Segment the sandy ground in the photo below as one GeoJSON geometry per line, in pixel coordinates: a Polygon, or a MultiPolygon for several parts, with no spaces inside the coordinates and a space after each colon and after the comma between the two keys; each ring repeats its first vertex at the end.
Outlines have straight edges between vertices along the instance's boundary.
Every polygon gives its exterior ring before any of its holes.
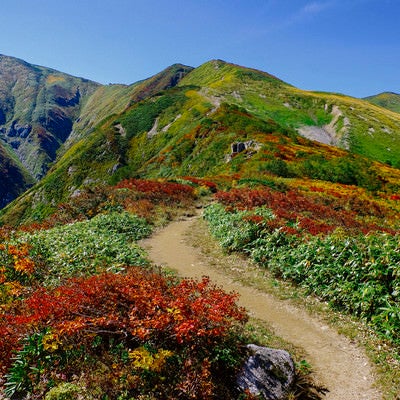
{"type": "Polygon", "coordinates": [[[233,280],[217,270],[212,265],[208,264],[200,249],[192,247],[185,239],[197,221],[197,216],[174,222],[157,232],[152,237],[141,242],[142,246],[148,251],[150,258],[154,264],[167,266],[175,270],[183,277],[199,278],[203,276],[209,276],[212,281],[227,291],[234,291],[240,294],[239,304],[245,307],[252,316],[265,321],[272,326],[276,334],[297,347],[304,349],[307,359],[313,367],[318,381],[329,390],[325,398],[329,400],[381,400],[382,396],[374,386],[374,377],[372,369],[368,360],[362,349],[358,347],[347,338],[341,335],[315,317],[311,316],[304,310],[293,306],[288,301],[284,301],[233,280]]]}

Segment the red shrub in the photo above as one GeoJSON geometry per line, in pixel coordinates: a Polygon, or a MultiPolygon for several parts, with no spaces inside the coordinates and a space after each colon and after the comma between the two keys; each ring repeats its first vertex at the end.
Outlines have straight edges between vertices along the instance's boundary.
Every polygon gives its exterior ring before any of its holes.
{"type": "MultiPolygon", "coordinates": [[[[300,228],[313,235],[330,233],[338,227],[361,232],[382,231],[395,234],[395,230],[385,226],[384,218],[387,214],[385,208],[373,200],[360,199],[355,195],[340,195],[340,198],[310,194],[308,195],[300,193],[296,190],[290,190],[284,193],[267,188],[253,190],[245,189],[233,189],[228,192],[216,192],[215,198],[229,209],[248,210],[261,206],[271,208],[278,220],[267,222],[270,227],[276,226],[278,222],[285,226],[288,222],[298,223],[300,228]],[[366,216],[382,219],[382,226],[376,223],[371,223],[362,219],[366,216]]],[[[325,190],[311,186],[311,193],[321,193],[325,190]]]]}
{"type": "Polygon", "coordinates": [[[1,372],[4,373],[9,365],[12,352],[18,349],[20,339],[25,335],[48,327],[60,340],[79,346],[91,343],[95,335],[107,335],[123,337],[130,341],[143,342],[150,340],[165,348],[173,349],[180,345],[207,346],[224,337],[232,326],[246,320],[246,312],[235,304],[237,296],[233,294],[228,294],[211,284],[207,278],[200,281],[186,280],[176,284],[158,274],[147,272],[133,267],[128,275],[106,274],[83,279],[74,279],[67,285],[51,290],[39,289],[26,300],[17,302],[0,316],[0,357],[3,363],[1,372]]]}
{"type": "Polygon", "coordinates": [[[190,186],[172,182],[162,182],[150,180],[130,179],[125,179],[115,186],[118,189],[125,188],[146,194],[147,198],[154,201],[180,201],[188,198],[192,198],[193,194],[193,188],[190,186]]]}

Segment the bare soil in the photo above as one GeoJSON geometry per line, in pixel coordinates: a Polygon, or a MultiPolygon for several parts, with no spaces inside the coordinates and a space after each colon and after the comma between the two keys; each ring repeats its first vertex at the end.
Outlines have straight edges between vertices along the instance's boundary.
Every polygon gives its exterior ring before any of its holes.
{"type": "Polygon", "coordinates": [[[318,382],[330,391],[324,397],[328,400],[382,400],[382,395],[374,385],[375,379],[372,367],[362,348],[343,335],[339,334],[316,316],[308,313],[305,309],[294,304],[288,300],[283,300],[238,281],[234,276],[228,275],[215,267],[206,254],[202,254],[201,249],[192,245],[186,238],[195,228],[199,220],[196,216],[171,223],[157,232],[150,238],[142,241],[141,245],[148,251],[149,257],[155,265],[168,267],[175,270],[181,277],[200,278],[208,275],[213,282],[228,292],[234,291],[240,294],[239,304],[245,307],[251,316],[266,322],[273,328],[275,334],[304,351],[307,360],[313,367],[318,382]]]}

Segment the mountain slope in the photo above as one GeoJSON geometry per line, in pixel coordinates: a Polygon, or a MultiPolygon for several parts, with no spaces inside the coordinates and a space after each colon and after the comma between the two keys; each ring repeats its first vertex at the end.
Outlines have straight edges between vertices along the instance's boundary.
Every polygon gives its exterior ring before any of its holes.
{"type": "Polygon", "coordinates": [[[4,173],[3,183],[8,185],[0,192],[0,206],[2,207],[20,194],[36,180],[40,180],[46,173],[50,163],[55,161],[57,154],[61,154],[74,143],[88,136],[93,129],[102,119],[121,112],[131,104],[164,89],[175,85],[192,68],[177,64],[148,79],[129,86],[123,85],[113,85],[103,86],[85,79],[74,77],[51,69],[29,64],[16,58],[0,55],[0,143],[4,144],[8,150],[2,152],[3,166],[18,164],[15,168],[23,169],[23,173],[12,173],[13,179],[6,178],[8,174],[4,173]]]}
{"type": "Polygon", "coordinates": [[[169,67],[157,74],[149,78],[130,85],[117,85],[117,84],[99,87],[88,100],[82,109],[79,119],[74,125],[73,130],[66,144],[66,149],[81,138],[86,136],[105,118],[123,112],[126,108],[135,103],[148,97],[150,97],[158,92],[174,86],[188,73],[194,68],[180,64],[176,64],[169,67]]]}
{"type": "Polygon", "coordinates": [[[245,108],[250,113],[258,117],[272,119],[285,128],[295,129],[305,137],[344,148],[361,155],[383,162],[389,161],[392,165],[400,165],[400,117],[395,113],[371,106],[368,102],[339,94],[303,91],[287,84],[267,74],[249,69],[218,61],[213,61],[198,68],[182,81],[181,85],[190,84],[207,87],[207,96],[211,99],[216,99],[220,102],[227,101],[245,108]]]}
{"type": "Polygon", "coordinates": [[[57,150],[68,137],[71,132],[73,123],[79,115],[82,104],[86,99],[99,85],[86,79],[78,78],[47,68],[32,65],[16,58],[0,55],[0,139],[9,144],[17,157],[34,179],[39,179],[45,175],[49,163],[55,160],[57,150]]]}
{"type": "Polygon", "coordinates": [[[271,174],[287,178],[305,177],[333,182],[358,185],[373,191],[384,189],[385,185],[398,183],[398,170],[389,170],[373,160],[395,165],[400,164],[400,115],[351,97],[335,94],[302,91],[266,73],[215,60],[194,69],[176,65],[149,79],[130,86],[115,85],[99,88],[83,107],[80,118],[61,152],[58,160],[44,178],[16,202],[3,210],[3,222],[14,222],[43,218],[54,210],[58,203],[78,194],[84,187],[115,183],[122,179],[132,177],[221,176],[239,176],[243,179],[267,179],[271,174]]]}
{"type": "Polygon", "coordinates": [[[400,94],[395,93],[391,92],[384,92],[377,95],[371,96],[365,98],[363,99],[371,103],[398,113],[400,113],[400,94]]]}
{"type": "Polygon", "coordinates": [[[1,208],[24,192],[31,185],[35,182],[23,166],[19,163],[18,159],[13,158],[12,151],[0,143],[0,174],[1,178],[0,183],[0,208],[1,208]]]}

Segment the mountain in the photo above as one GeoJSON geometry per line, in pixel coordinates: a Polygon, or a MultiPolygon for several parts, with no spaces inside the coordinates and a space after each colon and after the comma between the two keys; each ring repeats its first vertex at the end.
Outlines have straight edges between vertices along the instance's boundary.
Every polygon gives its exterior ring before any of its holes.
{"type": "Polygon", "coordinates": [[[384,92],[377,95],[371,96],[365,98],[363,99],[371,103],[398,113],[400,113],[400,94],[395,93],[391,92],[384,92]]]}
{"type": "Polygon", "coordinates": [[[44,176],[47,171],[49,163],[55,160],[57,151],[71,133],[73,124],[79,116],[82,105],[99,85],[86,79],[78,78],[47,68],[29,64],[16,58],[0,55],[0,137],[3,142],[7,143],[32,177],[37,180],[44,176]]]}
{"type": "Polygon", "coordinates": [[[34,65],[12,57],[0,55],[0,139],[2,178],[0,189],[0,208],[23,192],[35,182],[40,180],[47,172],[50,164],[56,159],[58,153],[63,151],[76,141],[90,133],[90,129],[106,116],[121,112],[131,103],[174,85],[191,68],[176,65],[148,80],[131,85],[112,85],[104,86],[86,79],[74,77],[49,68],[34,65]]]}
{"type": "Polygon", "coordinates": [[[183,65],[174,65],[148,79],[129,86],[122,85],[96,86],[79,107],[79,113],[68,136],[59,148],[57,158],[46,175],[33,187],[2,211],[2,221],[9,223],[41,219],[53,212],[57,204],[81,193],[83,188],[115,183],[129,177],[173,177],[189,175],[203,177],[231,176],[233,178],[267,180],[271,174],[285,178],[303,177],[362,186],[370,190],[381,190],[387,184],[397,182],[399,171],[395,169],[388,170],[388,165],[400,166],[400,115],[362,100],[339,94],[303,91],[267,73],[217,60],[213,60],[194,69],[183,65]]]}
{"type": "Polygon", "coordinates": [[[150,97],[161,91],[174,86],[187,74],[194,68],[180,64],[174,64],[157,74],[149,78],[131,85],[114,85],[102,86],[97,89],[82,108],[80,116],[73,128],[71,135],[68,139],[67,148],[73,143],[81,138],[86,136],[105,118],[122,112],[131,105],[146,98],[150,97]]]}

